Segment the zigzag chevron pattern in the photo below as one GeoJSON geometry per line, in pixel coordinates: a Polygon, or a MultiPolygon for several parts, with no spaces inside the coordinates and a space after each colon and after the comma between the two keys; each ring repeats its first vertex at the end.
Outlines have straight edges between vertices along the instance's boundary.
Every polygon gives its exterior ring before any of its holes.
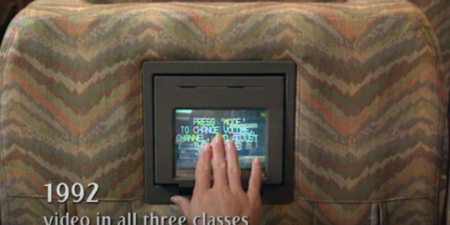
{"type": "Polygon", "coordinates": [[[298,65],[296,140],[296,200],[291,205],[265,206],[261,224],[436,224],[438,186],[440,178],[440,162],[443,146],[447,97],[445,78],[440,74],[439,45],[431,26],[419,9],[404,1],[380,4],[356,1],[340,4],[253,3],[170,3],[93,5],[78,1],[41,0],[33,3],[14,20],[8,31],[1,49],[1,156],[1,224],[42,224],[42,216],[50,216],[57,212],[88,216],[95,222],[96,213],[116,217],[135,210],[140,216],[153,212],[160,215],[179,215],[176,207],[147,205],[143,201],[143,158],[141,90],[141,65],[146,60],[294,60],[298,65]],[[98,183],[100,204],[74,204],[50,205],[45,202],[45,183],[98,183]]]}
{"type": "MultiPolygon", "coordinates": [[[[413,2],[419,6],[421,10],[425,13],[433,27],[439,40],[442,54],[443,68],[443,73],[446,78],[445,84],[447,91],[450,86],[450,18],[450,1],[446,0],[437,0],[429,1],[413,0],[413,2]]],[[[446,128],[444,148],[442,149],[441,166],[441,170],[445,172],[448,168],[449,162],[449,148],[448,150],[449,142],[448,136],[450,136],[446,128]]],[[[441,190],[449,187],[449,180],[447,176],[442,176],[441,185],[441,190]]],[[[447,213],[446,224],[450,224],[450,208],[447,207],[447,213]]],[[[447,206],[450,206],[450,197],[447,201],[447,206]]],[[[441,198],[446,195],[444,195],[446,191],[442,191],[441,198]]]]}

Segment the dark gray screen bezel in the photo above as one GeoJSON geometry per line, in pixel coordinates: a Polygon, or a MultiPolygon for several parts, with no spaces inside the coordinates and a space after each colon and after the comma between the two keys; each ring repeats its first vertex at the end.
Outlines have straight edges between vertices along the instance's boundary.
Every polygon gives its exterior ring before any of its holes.
{"type": "MultiPolygon", "coordinates": [[[[158,77],[178,79],[179,78],[185,79],[183,85],[202,86],[212,87],[209,93],[216,98],[220,98],[221,93],[229,94],[233,92],[232,88],[224,92],[215,90],[216,85],[254,87],[262,86],[267,87],[272,82],[271,77],[283,77],[282,84],[282,91],[275,95],[280,95],[283,99],[279,109],[269,109],[269,117],[268,122],[272,121],[271,114],[277,111],[281,117],[272,126],[277,127],[282,135],[278,138],[268,137],[266,157],[267,163],[267,179],[265,183],[263,202],[270,203],[292,201],[293,191],[293,167],[295,112],[295,99],[296,67],[295,63],[288,61],[258,62],[185,62],[153,61],[144,63],[143,72],[144,145],[146,200],[153,203],[168,203],[171,193],[176,193],[181,188],[192,188],[195,180],[180,180],[175,178],[175,160],[173,147],[167,143],[173,143],[173,128],[172,123],[165,128],[157,124],[161,118],[154,106],[158,106],[172,111],[176,108],[206,108],[211,107],[220,109],[231,108],[261,108],[268,105],[257,104],[262,101],[255,100],[256,95],[261,99],[267,98],[270,102],[277,102],[277,99],[271,101],[270,95],[249,94],[249,98],[233,102],[233,101],[214,103],[207,98],[187,104],[183,101],[178,102],[158,100],[158,96],[164,96],[166,89],[163,85],[175,86],[178,82],[163,82],[155,88],[158,77]],[[274,196],[268,192],[283,191],[283,197],[278,194],[274,196]],[[212,79],[190,79],[193,75],[212,79]],[[162,192],[156,197],[150,192],[162,192]],[[278,147],[269,145],[276,142],[278,147]],[[163,149],[168,152],[173,154],[164,154],[163,149]],[[155,118],[157,113],[159,117],[157,121],[155,118]],[[272,164],[268,161],[272,160],[272,164]]],[[[173,123],[173,112],[168,114],[167,118],[161,117],[164,121],[173,123]]],[[[253,88],[239,90],[251,92],[253,88]]],[[[208,93],[206,87],[202,93],[208,93]]],[[[269,132],[272,127],[269,123],[269,132]]],[[[278,103],[273,103],[274,107],[278,103]]]]}

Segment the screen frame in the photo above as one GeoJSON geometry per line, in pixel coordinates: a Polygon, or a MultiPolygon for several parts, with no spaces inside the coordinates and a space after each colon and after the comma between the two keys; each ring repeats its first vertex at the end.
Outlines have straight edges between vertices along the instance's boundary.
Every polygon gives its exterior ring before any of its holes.
{"type": "MultiPolygon", "coordinates": [[[[152,204],[171,204],[170,197],[174,195],[191,195],[195,181],[188,181],[169,184],[159,184],[156,182],[157,174],[167,175],[167,171],[160,171],[157,165],[158,157],[156,153],[157,142],[156,132],[158,129],[155,116],[155,102],[160,101],[155,94],[155,76],[159,74],[191,76],[193,75],[204,76],[212,75],[220,76],[225,73],[229,75],[238,77],[243,74],[247,76],[267,76],[273,74],[280,74],[285,77],[282,86],[283,93],[280,95],[284,98],[282,110],[284,115],[283,128],[284,134],[282,148],[283,156],[280,158],[282,167],[280,172],[277,176],[282,180],[281,184],[273,185],[265,183],[261,190],[263,204],[288,204],[292,202],[294,197],[294,158],[296,115],[296,94],[297,76],[300,76],[300,71],[297,71],[297,64],[293,61],[146,61],[143,65],[142,92],[143,116],[144,128],[143,132],[144,138],[144,168],[145,202],[152,204]]],[[[253,84],[243,84],[241,83],[237,85],[245,85],[252,86],[253,84]]],[[[190,80],[195,85],[196,83],[195,79],[190,80]]],[[[246,183],[243,183],[244,189],[246,188],[246,183]]],[[[175,162],[174,157],[171,161],[175,162]]],[[[265,154],[270,154],[269,151],[265,154]]]]}

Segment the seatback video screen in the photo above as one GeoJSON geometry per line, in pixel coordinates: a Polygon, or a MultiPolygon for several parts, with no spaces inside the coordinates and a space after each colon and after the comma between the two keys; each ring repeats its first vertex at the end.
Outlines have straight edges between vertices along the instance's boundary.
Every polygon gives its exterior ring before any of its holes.
{"type": "Polygon", "coordinates": [[[264,167],[267,148],[266,150],[267,118],[267,111],[258,109],[223,110],[203,109],[175,109],[175,142],[176,146],[175,159],[177,169],[194,169],[197,163],[199,155],[206,143],[211,143],[216,134],[220,133],[223,137],[225,141],[233,140],[238,151],[240,164],[242,169],[251,169],[252,162],[257,156],[261,161],[264,167]]]}

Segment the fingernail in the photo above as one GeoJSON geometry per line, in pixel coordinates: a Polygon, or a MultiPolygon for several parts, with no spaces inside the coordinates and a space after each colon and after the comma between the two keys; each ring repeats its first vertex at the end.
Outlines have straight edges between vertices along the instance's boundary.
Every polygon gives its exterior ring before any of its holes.
{"type": "Polygon", "coordinates": [[[227,150],[231,150],[233,146],[233,144],[232,140],[228,140],[230,141],[227,141],[227,147],[226,145],[227,149],[227,150]]]}
{"type": "Polygon", "coordinates": [[[215,143],[213,144],[218,144],[220,142],[221,138],[222,138],[220,133],[217,133],[213,141],[215,143]]]}
{"type": "Polygon", "coordinates": [[[178,198],[174,196],[170,198],[171,201],[175,203],[178,201],[178,198]]]}

